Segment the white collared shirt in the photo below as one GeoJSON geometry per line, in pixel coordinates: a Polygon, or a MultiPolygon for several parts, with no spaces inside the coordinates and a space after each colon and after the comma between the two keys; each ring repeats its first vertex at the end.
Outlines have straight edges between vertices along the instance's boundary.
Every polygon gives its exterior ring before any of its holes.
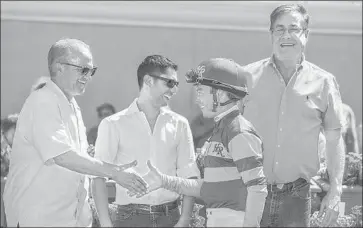
{"type": "Polygon", "coordinates": [[[43,88],[38,89],[29,95],[20,113],[14,138],[10,168],[4,191],[4,202],[7,221],[9,227],[24,227],[35,226],[39,227],[46,226],[71,227],[79,226],[84,227],[90,225],[92,216],[87,200],[88,181],[84,175],[66,169],[55,164],[53,158],[66,152],[73,151],[88,156],[86,151],[88,146],[85,129],[80,110],[74,97],[70,102],[56,84],[49,79],[43,88]]]}
{"type": "MultiPolygon", "coordinates": [[[[187,178],[200,176],[195,160],[194,148],[191,130],[187,119],[166,108],[162,108],[155,124],[153,132],[152,133],[148,122],[144,113],[139,110],[136,103],[136,98],[133,103],[126,109],[122,111],[103,119],[99,126],[98,136],[95,148],[95,158],[99,159],[108,163],[117,164],[125,164],[137,160],[138,163],[136,167],[130,169],[130,172],[135,172],[142,176],[148,172],[148,168],[146,164],[147,160],[151,160],[152,164],[156,166],[162,173],[169,175],[187,178]]],[[[138,199],[127,195],[127,190],[120,185],[116,185],[116,204],[124,205],[132,203],[141,204],[157,205],[176,200],[179,196],[178,194],[164,189],[159,189],[138,199]]]]}

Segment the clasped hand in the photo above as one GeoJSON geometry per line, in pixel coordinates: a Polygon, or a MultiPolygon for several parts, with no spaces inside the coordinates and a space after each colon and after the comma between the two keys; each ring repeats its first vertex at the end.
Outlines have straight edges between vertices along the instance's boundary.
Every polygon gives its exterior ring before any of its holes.
{"type": "Polygon", "coordinates": [[[162,175],[159,170],[151,164],[150,160],[148,160],[147,163],[147,165],[149,169],[148,173],[141,177],[147,184],[147,190],[142,192],[134,189],[127,189],[130,190],[126,193],[131,197],[136,196],[136,198],[138,198],[142,197],[147,194],[160,188],[161,188],[162,184],[162,180],[161,177],[162,175]]]}
{"type": "Polygon", "coordinates": [[[139,195],[143,194],[143,195],[147,193],[148,189],[148,184],[144,179],[144,178],[134,173],[126,171],[128,169],[136,166],[137,165],[137,161],[136,160],[132,162],[127,164],[118,166],[116,173],[114,173],[112,179],[118,184],[127,189],[131,192],[135,193],[139,195]]]}

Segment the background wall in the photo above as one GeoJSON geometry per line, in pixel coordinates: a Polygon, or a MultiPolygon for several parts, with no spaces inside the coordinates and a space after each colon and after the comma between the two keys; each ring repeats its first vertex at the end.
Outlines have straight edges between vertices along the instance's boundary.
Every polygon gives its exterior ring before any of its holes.
{"type": "MultiPolygon", "coordinates": [[[[268,29],[270,13],[280,2],[101,2],[5,2],[1,1],[1,118],[11,113],[19,112],[30,90],[31,86],[39,76],[47,75],[47,54],[51,45],[61,37],[72,37],[82,39],[91,46],[96,64],[99,68],[92,82],[83,96],[76,98],[82,110],[84,121],[87,128],[97,123],[95,107],[104,102],[110,102],[119,110],[125,109],[138,93],[136,74],[137,67],[146,56],[152,54],[161,54],[170,58],[179,65],[179,79],[181,83],[178,94],[171,100],[171,108],[190,119],[196,115],[196,108],[192,101],[190,87],[184,81],[184,73],[205,59],[213,57],[226,57],[231,58],[243,65],[268,57],[271,52],[268,29]]],[[[362,13],[361,2],[304,2],[312,18],[311,32],[306,54],[308,60],[312,62],[335,75],[339,84],[344,102],[350,105],[355,112],[358,124],[362,119],[362,13]]]]}

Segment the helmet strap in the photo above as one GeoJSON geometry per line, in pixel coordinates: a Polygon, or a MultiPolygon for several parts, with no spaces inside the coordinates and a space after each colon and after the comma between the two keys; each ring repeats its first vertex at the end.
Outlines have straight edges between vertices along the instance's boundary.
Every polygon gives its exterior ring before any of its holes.
{"type": "Polygon", "coordinates": [[[218,104],[221,106],[225,106],[237,100],[234,99],[229,99],[228,101],[218,104]]]}
{"type": "Polygon", "coordinates": [[[211,88],[211,93],[213,96],[213,107],[212,111],[214,112],[218,111],[216,110],[218,106],[225,106],[233,102],[237,102],[239,100],[237,99],[230,99],[225,102],[221,103],[218,98],[217,93],[217,89],[216,89],[212,87],[211,88]]]}
{"type": "Polygon", "coordinates": [[[220,104],[218,100],[217,92],[217,88],[216,90],[215,88],[211,87],[211,93],[213,96],[213,107],[212,111],[214,112],[218,111],[216,110],[217,108],[220,104]]]}

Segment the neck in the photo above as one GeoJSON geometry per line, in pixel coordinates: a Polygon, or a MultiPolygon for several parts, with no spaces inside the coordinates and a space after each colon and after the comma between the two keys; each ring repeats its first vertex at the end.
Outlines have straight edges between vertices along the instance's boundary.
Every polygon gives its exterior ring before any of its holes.
{"type": "Polygon", "coordinates": [[[295,71],[297,67],[301,62],[301,56],[300,54],[298,58],[291,59],[287,59],[281,60],[277,58],[274,58],[276,66],[283,71],[287,72],[294,71],[295,71]]]}
{"type": "Polygon", "coordinates": [[[160,112],[160,107],[155,107],[152,102],[150,96],[146,96],[141,94],[140,95],[136,103],[140,111],[144,112],[147,117],[153,117],[157,116],[160,112]]]}
{"type": "Polygon", "coordinates": [[[61,85],[60,87],[60,83],[53,77],[51,77],[51,79],[58,87],[63,93],[66,97],[68,100],[69,101],[71,101],[74,96],[69,93],[64,89],[63,89],[61,85]]]}

